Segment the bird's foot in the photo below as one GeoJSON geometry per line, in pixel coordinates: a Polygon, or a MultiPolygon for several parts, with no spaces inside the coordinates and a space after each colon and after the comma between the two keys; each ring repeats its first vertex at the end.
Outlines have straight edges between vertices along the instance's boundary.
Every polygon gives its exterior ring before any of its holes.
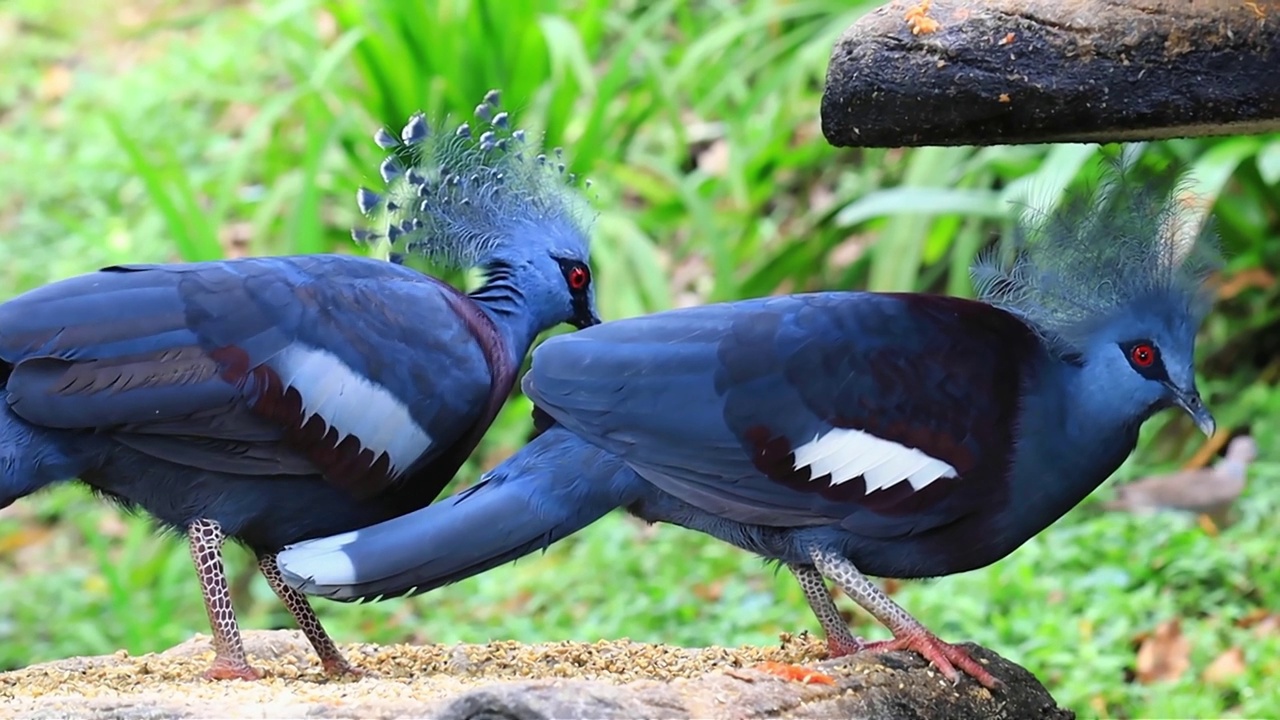
{"type": "Polygon", "coordinates": [[[789,681],[799,682],[803,684],[817,684],[832,685],[836,684],[835,679],[828,675],[803,666],[772,661],[765,661],[752,666],[753,669],[775,675],[789,681]]]}
{"type": "Polygon", "coordinates": [[[258,558],[259,568],[270,586],[289,611],[318,655],[325,675],[331,678],[355,680],[364,677],[377,677],[376,673],[365,671],[350,664],[327,633],[304,594],[285,583],[277,562],[277,555],[273,553],[262,553],[258,558]]]}
{"type": "Polygon", "coordinates": [[[851,636],[846,633],[844,637],[831,636],[827,640],[828,653],[830,658],[836,658],[854,654],[862,651],[867,647],[867,643],[860,637],[851,636]]]}
{"type": "Polygon", "coordinates": [[[371,673],[348,663],[343,657],[321,659],[324,675],[336,679],[356,680],[368,677],[377,677],[376,673],[371,673]]]}
{"type": "Polygon", "coordinates": [[[943,641],[926,630],[918,629],[906,631],[889,640],[872,642],[865,645],[861,651],[878,653],[899,650],[914,651],[931,663],[946,677],[954,683],[959,682],[960,674],[956,668],[965,672],[986,688],[993,690],[1003,687],[1003,683],[992,675],[963,648],[943,641]]]}
{"type": "Polygon", "coordinates": [[[211,680],[235,680],[256,681],[262,679],[263,673],[242,660],[235,660],[219,656],[215,658],[211,666],[203,674],[203,678],[211,680]]]}

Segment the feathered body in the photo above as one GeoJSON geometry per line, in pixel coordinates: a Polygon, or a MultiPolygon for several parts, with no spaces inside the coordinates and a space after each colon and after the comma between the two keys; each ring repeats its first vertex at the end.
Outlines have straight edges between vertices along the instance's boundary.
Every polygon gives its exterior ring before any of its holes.
{"type": "MultiPolygon", "coordinates": [[[[1165,263],[1166,254],[1149,250],[1183,240],[1165,220],[1170,195],[1138,193],[1122,185],[1107,199],[1093,198],[1086,217],[1057,216],[1036,228],[1035,245],[1018,247],[1010,270],[985,260],[978,268],[985,302],[927,295],[830,292],[773,297],[676,310],[603,324],[539,346],[522,387],[535,403],[541,435],[457,498],[376,526],[287,548],[277,559],[288,583],[306,592],[344,600],[387,597],[437,588],[546,546],[621,506],[641,518],[699,530],[788,566],[799,580],[837,655],[871,647],[916,649],[954,678],[957,666],[991,687],[996,680],[961,649],[937,639],[862,575],[915,579],[967,571],[1000,560],[1064,514],[1107,478],[1133,450],[1141,424],[1160,408],[1180,404],[1210,433],[1214,422],[1198,398],[1192,365],[1195,330],[1204,307],[1201,285],[1208,263],[1165,263]],[[869,646],[850,634],[826,591],[823,578],[831,579],[893,632],[894,640],[869,646]],[[1094,275],[1073,293],[1062,283],[1080,283],[1085,268],[1094,275]],[[1116,192],[1142,202],[1115,205],[1116,192]]],[[[1181,250],[1184,259],[1209,244],[1207,236],[1181,250]]]]}
{"type": "MultiPolygon", "coordinates": [[[[0,507],[57,481],[79,478],[99,493],[149,513],[166,526],[189,535],[214,630],[214,677],[257,677],[244,657],[219,555],[223,537],[238,540],[256,553],[267,579],[299,621],[330,671],[351,672],[301,595],[280,583],[273,554],[287,544],[368,525],[426,506],[443,490],[480,440],[509,394],[527,350],[540,332],[560,323],[595,324],[585,234],[547,175],[557,172],[522,156],[528,148],[491,146],[493,135],[471,144],[455,130],[443,144],[428,142],[439,131],[415,115],[394,147],[414,163],[402,170],[395,159],[381,168],[388,181],[404,178],[400,204],[388,203],[393,249],[427,254],[458,267],[481,266],[488,282],[470,295],[402,264],[344,255],[250,258],[218,262],[114,267],[47,285],[0,304],[0,359],[6,402],[0,405],[0,507]],[[455,185],[439,173],[445,164],[468,179],[455,185]]],[[[492,118],[497,96],[490,94],[478,113],[492,118]]],[[[365,211],[378,205],[371,190],[358,195],[365,211]]],[[[508,130],[501,142],[523,147],[508,130]]]]}

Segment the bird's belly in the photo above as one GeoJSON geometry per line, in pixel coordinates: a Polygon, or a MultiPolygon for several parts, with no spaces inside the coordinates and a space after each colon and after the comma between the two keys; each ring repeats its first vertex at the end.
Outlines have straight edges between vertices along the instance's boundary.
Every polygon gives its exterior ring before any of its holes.
{"type": "Polygon", "coordinates": [[[937,528],[921,534],[892,538],[871,538],[842,532],[839,542],[846,557],[865,574],[900,579],[939,577],[966,572],[988,566],[1008,556],[1032,536],[1014,533],[999,523],[998,519],[981,514],[974,514],[959,522],[937,528]]]}
{"type": "Polygon", "coordinates": [[[96,469],[83,474],[82,480],[95,490],[122,504],[144,510],[163,525],[181,533],[196,518],[217,521],[226,534],[257,552],[275,551],[294,542],[355,530],[421,507],[405,497],[389,494],[358,502],[347,492],[330,484],[320,475],[256,476],[230,474],[191,468],[163,461],[122,448],[96,469]]]}

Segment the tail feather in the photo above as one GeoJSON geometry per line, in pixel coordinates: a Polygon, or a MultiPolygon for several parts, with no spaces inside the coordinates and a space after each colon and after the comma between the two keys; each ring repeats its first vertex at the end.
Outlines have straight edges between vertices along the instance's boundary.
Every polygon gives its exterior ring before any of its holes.
{"type": "Polygon", "coordinates": [[[306,593],[341,601],[369,601],[417,594],[462,580],[542,549],[586,527],[615,508],[632,504],[645,486],[638,476],[616,457],[581,440],[563,428],[553,426],[492,471],[481,484],[418,511],[361,530],[290,545],[276,557],[286,583],[306,593]]]}
{"type": "Polygon", "coordinates": [[[43,428],[29,423],[16,414],[5,399],[0,398],[0,509],[53,483],[74,479],[93,465],[105,447],[100,436],[58,429],[43,428]]]}

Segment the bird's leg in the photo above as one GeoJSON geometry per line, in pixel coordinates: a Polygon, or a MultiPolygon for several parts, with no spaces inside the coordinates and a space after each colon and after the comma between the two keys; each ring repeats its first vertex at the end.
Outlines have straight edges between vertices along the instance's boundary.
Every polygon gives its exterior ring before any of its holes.
{"type": "Polygon", "coordinates": [[[275,553],[258,555],[258,566],[273,591],[287,608],[304,634],[319,656],[324,672],[329,675],[359,677],[364,672],[350,665],[325,630],[304,594],[285,583],[277,565],[275,553]]]}
{"type": "MultiPolygon", "coordinates": [[[[863,646],[861,639],[853,637],[842,619],[828,591],[824,578],[813,566],[788,563],[787,566],[797,579],[811,608],[821,624],[826,638],[830,656],[837,657],[858,652],[863,646]]],[[[834,678],[812,669],[789,663],[765,662],[754,665],[754,669],[773,674],[788,680],[804,683],[836,684],[834,678]]]]}
{"type": "Polygon", "coordinates": [[[202,589],[202,593],[211,629],[215,657],[211,666],[204,674],[206,678],[221,680],[232,679],[257,680],[262,677],[262,673],[248,664],[233,606],[221,554],[225,536],[219,523],[204,518],[191,523],[187,529],[190,551],[202,589]]]}
{"type": "Polygon", "coordinates": [[[831,657],[839,657],[858,652],[864,648],[865,644],[863,640],[852,635],[840,614],[827,588],[824,576],[812,565],[788,564],[786,565],[798,581],[811,609],[819,621],[824,632],[831,657]]]}
{"type": "Polygon", "coordinates": [[[937,667],[951,682],[959,682],[958,667],[989,689],[995,689],[1003,685],[962,648],[940,640],[859,571],[848,559],[828,548],[816,545],[810,547],[809,551],[818,572],[834,581],[840,588],[893,633],[893,640],[865,644],[863,651],[882,652],[897,650],[913,650],[937,667]]]}

